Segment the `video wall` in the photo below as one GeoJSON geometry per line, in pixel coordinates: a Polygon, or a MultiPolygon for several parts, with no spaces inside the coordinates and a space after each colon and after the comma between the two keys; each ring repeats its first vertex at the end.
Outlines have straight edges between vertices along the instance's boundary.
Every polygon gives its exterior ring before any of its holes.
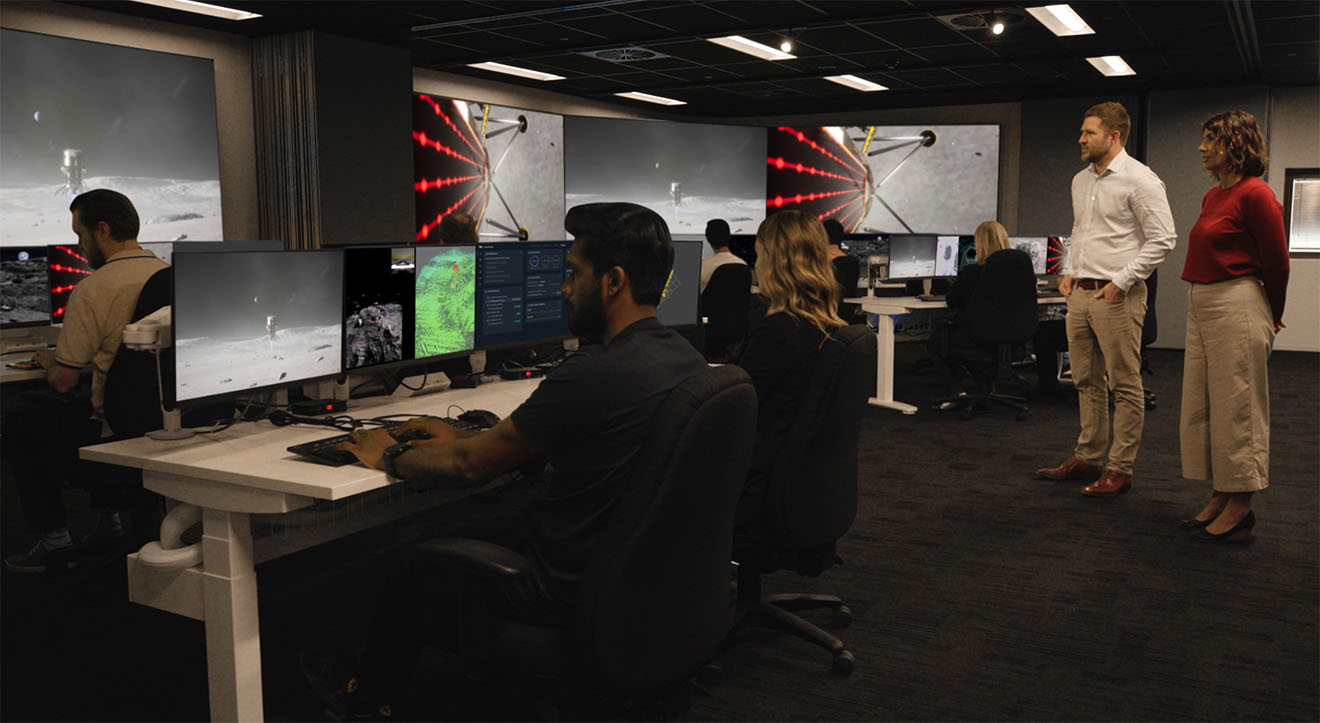
{"type": "Polygon", "coordinates": [[[217,118],[212,60],[0,28],[0,246],[30,246],[73,242],[68,207],[73,196],[85,190],[110,187],[132,198],[142,222],[138,240],[222,239],[217,118]]]}

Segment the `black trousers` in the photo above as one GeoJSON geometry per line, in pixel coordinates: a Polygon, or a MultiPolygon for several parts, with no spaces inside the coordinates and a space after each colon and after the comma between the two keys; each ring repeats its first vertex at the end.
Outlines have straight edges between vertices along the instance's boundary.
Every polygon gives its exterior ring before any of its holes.
{"type": "Polygon", "coordinates": [[[963,372],[961,363],[954,360],[954,356],[961,351],[970,353],[984,350],[983,346],[972,339],[969,331],[964,325],[941,322],[936,323],[927,344],[928,354],[944,382],[949,394],[953,395],[965,391],[962,384],[963,372]]]}
{"type": "Polygon", "coordinates": [[[63,395],[50,390],[23,393],[21,400],[3,419],[3,456],[11,464],[24,514],[31,531],[45,534],[68,526],[62,490],[65,484],[85,486],[90,493],[92,506],[98,509],[113,509],[126,506],[141,488],[140,474],[135,470],[81,461],[78,456],[81,447],[102,442],[100,421],[92,419],[92,408],[85,389],[63,395]]]}

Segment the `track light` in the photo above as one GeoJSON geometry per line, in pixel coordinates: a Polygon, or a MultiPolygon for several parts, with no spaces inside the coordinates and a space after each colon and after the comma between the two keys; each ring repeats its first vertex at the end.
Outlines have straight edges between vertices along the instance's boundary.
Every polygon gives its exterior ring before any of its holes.
{"type": "Polygon", "coordinates": [[[992,16],[990,19],[990,27],[992,34],[998,36],[1003,34],[1005,27],[1005,21],[1000,16],[992,16]]]}
{"type": "Polygon", "coordinates": [[[791,41],[785,38],[780,44],[780,50],[784,53],[791,53],[793,49],[793,45],[791,41]]]}

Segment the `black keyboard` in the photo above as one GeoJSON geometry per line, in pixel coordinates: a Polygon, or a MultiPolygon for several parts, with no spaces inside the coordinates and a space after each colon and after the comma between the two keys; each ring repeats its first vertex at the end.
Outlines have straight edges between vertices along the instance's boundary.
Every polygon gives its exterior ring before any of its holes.
{"type": "MultiPolygon", "coordinates": [[[[288,447],[288,451],[314,462],[334,466],[341,466],[358,462],[357,457],[350,452],[336,449],[339,444],[348,439],[349,434],[345,433],[288,447]]],[[[479,431],[483,427],[454,418],[435,418],[460,430],[479,431]]],[[[384,423],[379,428],[393,431],[403,424],[404,420],[384,423]]]]}
{"type": "Polygon", "coordinates": [[[946,300],[945,295],[939,294],[919,294],[915,297],[920,301],[927,302],[941,302],[946,300]]]}
{"type": "Polygon", "coordinates": [[[1063,294],[1056,289],[1038,289],[1037,294],[1038,298],[1062,298],[1063,294]]]}

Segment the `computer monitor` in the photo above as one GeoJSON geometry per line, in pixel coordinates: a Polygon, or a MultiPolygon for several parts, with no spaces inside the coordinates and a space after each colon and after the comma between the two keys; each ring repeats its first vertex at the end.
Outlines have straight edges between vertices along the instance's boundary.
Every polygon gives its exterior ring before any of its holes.
{"type": "Polygon", "coordinates": [[[1065,274],[1067,269],[1068,256],[1071,240],[1070,236],[1048,236],[1048,242],[1045,274],[1052,276],[1061,276],[1065,274]]]}
{"type": "Polygon", "coordinates": [[[893,281],[934,278],[936,269],[937,241],[936,235],[910,234],[892,234],[888,236],[889,250],[889,265],[888,280],[893,281]]]}
{"type": "Polygon", "coordinates": [[[960,269],[959,262],[959,236],[953,235],[941,235],[936,237],[936,248],[935,277],[955,277],[960,269]]]}
{"type": "Polygon", "coordinates": [[[888,256],[889,249],[885,234],[845,234],[840,243],[841,250],[858,259],[861,264],[865,265],[872,256],[888,256]]]}
{"type": "Polygon", "coordinates": [[[350,370],[414,359],[416,247],[373,246],[344,249],[344,370],[350,370]]]}
{"type": "Polygon", "coordinates": [[[970,235],[960,235],[958,238],[958,272],[968,266],[973,265],[977,262],[974,236],[970,235]]]}
{"type": "Polygon", "coordinates": [[[1037,276],[1046,275],[1046,260],[1048,253],[1048,237],[1042,236],[1009,235],[1009,246],[1025,251],[1031,257],[1034,271],[1037,276]]]}
{"type": "Polygon", "coordinates": [[[6,329],[39,326],[47,326],[51,323],[49,282],[46,246],[13,246],[0,248],[0,328],[6,329]]]}
{"type": "Polygon", "coordinates": [[[447,356],[474,349],[476,313],[477,245],[461,246],[419,246],[415,248],[416,257],[414,345],[416,358],[447,356]]]}
{"type": "Polygon", "coordinates": [[[749,267],[754,267],[756,262],[757,257],[755,249],[755,234],[734,234],[730,236],[729,247],[730,252],[747,263],[749,267]]]}
{"type": "Polygon", "coordinates": [[[92,274],[93,270],[77,245],[64,244],[47,246],[48,285],[50,308],[49,324],[62,324],[64,316],[72,291],[78,283],[92,274]]]}
{"type": "Polygon", "coordinates": [[[690,240],[673,240],[674,258],[670,275],[657,310],[658,321],[667,326],[685,326],[698,324],[698,305],[703,242],[690,240]]]}
{"type": "Polygon", "coordinates": [[[567,307],[562,290],[571,241],[484,242],[477,245],[475,335],[475,346],[484,347],[528,343],[570,336],[567,307]]]}
{"type": "Polygon", "coordinates": [[[340,374],[343,361],[343,250],[243,251],[216,253],[182,253],[174,255],[173,314],[175,377],[172,402],[192,402],[340,374]]]}

